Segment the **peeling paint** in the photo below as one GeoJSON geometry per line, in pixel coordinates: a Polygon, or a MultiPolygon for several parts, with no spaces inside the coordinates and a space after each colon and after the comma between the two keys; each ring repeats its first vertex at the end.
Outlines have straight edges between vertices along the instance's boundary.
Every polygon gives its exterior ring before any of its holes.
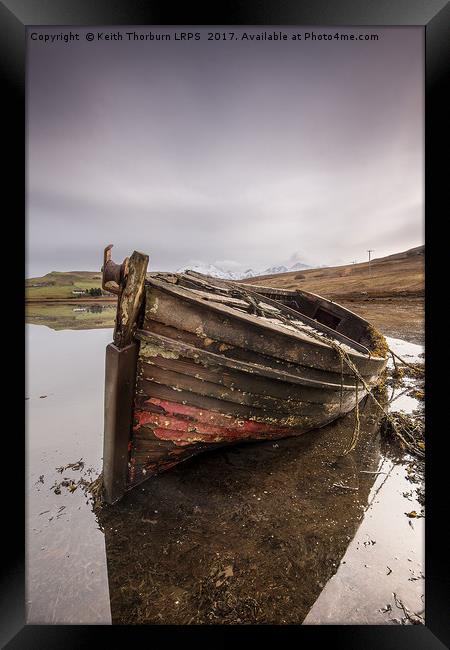
{"type": "Polygon", "coordinates": [[[194,407],[188,407],[191,415],[191,422],[183,417],[186,413],[184,408],[180,410],[180,405],[167,402],[161,402],[167,410],[164,414],[135,410],[135,416],[138,424],[134,428],[135,432],[141,431],[143,427],[150,427],[156,437],[163,440],[171,440],[176,444],[190,442],[200,442],[213,443],[252,439],[279,438],[301,433],[302,429],[295,431],[290,427],[282,426],[272,426],[267,423],[253,422],[249,420],[235,419],[230,420],[219,413],[200,411],[194,407]],[[192,421],[195,417],[195,425],[192,421]]]}
{"type": "Polygon", "coordinates": [[[149,313],[154,314],[158,311],[159,301],[157,297],[149,290],[147,290],[146,295],[146,312],[149,313]]]}
{"type": "Polygon", "coordinates": [[[168,359],[176,359],[180,358],[179,353],[173,351],[167,350],[159,346],[146,342],[142,342],[140,349],[140,356],[146,358],[151,358],[159,356],[168,359]]]}

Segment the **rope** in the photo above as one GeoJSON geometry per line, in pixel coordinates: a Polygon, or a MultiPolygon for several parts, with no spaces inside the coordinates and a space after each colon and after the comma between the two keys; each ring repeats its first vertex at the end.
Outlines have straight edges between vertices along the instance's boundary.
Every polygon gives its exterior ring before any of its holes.
{"type": "MultiPolygon", "coordinates": [[[[422,449],[418,446],[413,437],[403,424],[400,429],[395,419],[380,403],[374,395],[371,389],[358,370],[346,351],[334,340],[325,334],[320,335],[308,328],[307,335],[319,341],[326,339],[331,348],[334,349],[341,359],[341,404],[342,406],[343,365],[344,361],[355,377],[355,395],[356,399],[355,414],[355,424],[349,448],[342,452],[344,456],[351,452],[356,446],[358,442],[360,433],[359,392],[358,380],[360,381],[367,393],[373,400],[385,417],[391,426],[394,432],[408,450],[420,457],[424,457],[425,455],[422,449]],[[405,437],[409,437],[411,442],[407,441],[405,437]]],[[[276,315],[278,319],[287,321],[293,326],[300,331],[305,331],[293,319],[286,317],[284,314],[280,313],[276,315]]],[[[389,352],[403,363],[417,372],[423,372],[423,370],[410,365],[389,349],[389,352]]],[[[259,305],[260,300],[254,299],[261,311],[266,312],[259,305]]],[[[248,298],[242,290],[242,298],[248,298]]],[[[269,315],[273,318],[273,313],[269,315]]]]}
{"type": "MultiPolygon", "coordinates": [[[[371,397],[382,412],[387,420],[390,424],[394,432],[400,439],[404,443],[405,447],[420,457],[424,457],[425,455],[423,451],[416,443],[412,435],[407,430],[403,424],[400,429],[394,417],[384,408],[373,394],[372,390],[359,372],[354,364],[348,356],[349,355],[332,341],[332,346],[334,349],[338,349],[338,353],[342,355],[344,360],[352,371],[356,379],[356,396],[358,400],[358,379],[361,381],[367,393],[371,397]],[[407,441],[404,436],[408,436],[412,442],[407,441]]],[[[358,438],[354,441],[355,436],[354,434],[350,447],[344,454],[345,455],[355,448],[358,438]]],[[[355,408],[355,417],[358,423],[357,430],[359,436],[359,410],[355,408]]]]}
{"type": "Polygon", "coordinates": [[[355,393],[356,395],[355,418],[355,423],[352,438],[350,445],[347,450],[344,451],[342,455],[344,456],[351,452],[355,448],[359,438],[360,432],[360,419],[359,410],[358,387],[358,383],[356,380],[356,389],[355,393]]]}
{"type": "MultiPolygon", "coordinates": [[[[350,453],[357,445],[360,433],[359,390],[359,381],[381,411],[394,432],[408,450],[420,457],[425,457],[423,450],[418,446],[413,437],[403,424],[399,427],[395,417],[388,412],[379,402],[347,353],[335,340],[325,333],[319,335],[309,327],[307,333],[310,337],[322,342],[326,340],[330,347],[337,353],[341,360],[341,380],[340,403],[340,411],[342,410],[343,374],[343,365],[345,361],[355,378],[355,395],[356,399],[355,414],[355,424],[349,448],[344,451],[343,455],[350,453]],[[411,442],[406,441],[407,436],[411,442]]],[[[247,302],[252,312],[268,318],[274,318],[275,314],[264,309],[260,304],[264,297],[259,299],[255,296],[249,296],[243,287],[237,287],[233,284],[231,294],[247,302]]],[[[305,327],[300,326],[291,315],[287,316],[280,311],[275,318],[287,322],[299,331],[305,333],[305,327]]],[[[424,370],[408,363],[387,347],[387,349],[391,354],[396,368],[395,358],[418,374],[423,374],[424,370]]]]}
{"type": "Polygon", "coordinates": [[[424,368],[420,367],[415,364],[411,364],[407,362],[389,348],[389,351],[392,356],[394,365],[396,368],[395,358],[396,358],[404,365],[408,367],[418,374],[423,375],[425,371],[424,372],[424,368]]]}

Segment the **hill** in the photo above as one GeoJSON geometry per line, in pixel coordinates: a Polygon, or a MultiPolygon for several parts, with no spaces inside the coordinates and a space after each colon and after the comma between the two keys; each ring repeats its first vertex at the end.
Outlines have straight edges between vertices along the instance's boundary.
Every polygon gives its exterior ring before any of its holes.
{"type": "MultiPolygon", "coordinates": [[[[83,298],[88,300],[92,298],[82,293],[92,288],[101,289],[101,276],[100,271],[77,271],[61,272],[53,271],[44,276],[26,279],[25,284],[25,293],[27,302],[54,300],[70,300],[83,298]]],[[[102,296],[102,300],[116,299],[110,294],[102,296]]]]}
{"type": "Polygon", "coordinates": [[[404,339],[421,345],[424,340],[424,266],[425,247],[421,246],[371,261],[370,275],[368,262],[333,267],[304,270],[299,273],[290,273],[262,276],[243,281],[245,284],[269,286],[280,288],[306,290],[336,301],[369,321],[385,335],[404,339]]]}
{"type": "Polygon", "coordinates": [[[331,267],[303,270],[299,273],[295,272],[261,276],[244,280],[245,284],[261,285],[287,289],[296,289],[309,291],[334,300],[360,300],[402,297],[421,298],[424,294],[424,265],[425,247],[421,246],[385,257],[372,260],[370,266],[370,274],[368,262],[331,267]]]}

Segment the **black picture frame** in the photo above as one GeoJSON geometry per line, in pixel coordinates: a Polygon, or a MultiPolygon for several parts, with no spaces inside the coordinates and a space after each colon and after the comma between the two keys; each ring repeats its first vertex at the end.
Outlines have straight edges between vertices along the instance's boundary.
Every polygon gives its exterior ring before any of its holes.
{"type": "MultiPolygon", "coordinates": [[[[84,648],[100,641],[166,643],[177,639],[186,644],[200,636],[203,642],[224,645],[232,640],[255,643],[288,633],[295,642],[312,643],[328,642],[347,648],[426,648],[431,650],[450,646],[450,591],[448,565],[448,537],[445,532],[448,515],[444,481],[447,459],[444,450],[445,426],[439,427],[439,407],[445,403],[445,382],[438,380],[443,359],[437,335],[430,329],[437,302],[432,297],[432,287],[446,270],[443,238],[435,237],[434,225],[439,216],[443,217],[447,147],[445,136],[448,110],[444,94],[449,62],[448,31],[450,8],[446,0],[361,0],[352,2],[341,0],[246,2],[224,2],[208,8],[189,4],[175,8],[168,3],[139,0],[94,1],[84,0],[4,0],[0,5],[0,62],[4,84],[5,130],[10,137],[3,197],[9,200],[8,220],[16,224],[17,245],[13,246],[5,235],[5,247],[12,256],[6,268],[18,277],[17,288],[8,296],[11,312],[20,320],[23,315],[23,286],[18,269],[25,259],[25,141],[26,26],[147,25],[219,25],[424,26],[426,53],[425,171],[426,209],[425,229],[428,252],[426,267],[426,313],[427,385],[433,386],[426,398],[427,428],[426,564],[426,626],[275,626],[178,628],[169,626],[38,626],[25,624],[24,531],[25,441],[16,417],[4,433],[4,470],[7,474],[4,485],[3,550],[0,611],[2,648],[84,648]]],[[[16,359],[6,374],[15,395],[22,384],[23,366],[16,359]]],[[[11,347],[15,358],[21,345],[16,341],[11,347]]],[[[12,341],[9,322],[5,341],[12,341]]],[[[11,409],[8,399],[3,409],[11,409]]]]}

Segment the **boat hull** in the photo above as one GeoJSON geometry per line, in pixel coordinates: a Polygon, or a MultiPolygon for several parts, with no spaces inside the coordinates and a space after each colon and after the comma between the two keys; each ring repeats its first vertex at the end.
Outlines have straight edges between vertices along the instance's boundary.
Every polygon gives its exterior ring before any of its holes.
{"type": "Polygon", "coordinates": [[[314,321],[312,308],[309,316],[292,308],[307,295],[283,295],[284,304],[267,296],[256,296],[225,283],[215,287],[210,280],[166,275],[143,280],[134,293],[126,289],[120,294],[115,336],[116,345],[108,346],[105,403],[104,478],[107,501],[114,502],[139,483],[203,451],[237,443],[286,438],[320,428],[351,411],[377,381],[387,361],[367,350],[368,323],[343,308],[312,294],[308,299],[312,304],[316,300],[326,324],[314,321]],[[136,316],[131,325],[127,316],[131,307],[136,316]],[[289,312],[283,322],[283,310],[289,312]],[[295,314],[302,322],[296,323],[295,314]]]}
{"type": "MultiPolygon", "coordinates": [[[[142,327],[137,334],[140,344],[136,376],[136,386],[127,488],[133,487],[142,481],[206,450],[230,444],[296,436],[321,427],[352,410],[367,393],[360,382],[357,389],[354,375],[332,349],[306,341],[293,340],[291,334],[280,331],[266,331],[258,322],[242,319],[222,306],[212,311],[210,305],[184,299],[153,285],[147,287],[145,314],[142,327]]],[[[354,359],[366,382],[372,387],[376,382],[385,363],[358,354],[354,359]]]]}

